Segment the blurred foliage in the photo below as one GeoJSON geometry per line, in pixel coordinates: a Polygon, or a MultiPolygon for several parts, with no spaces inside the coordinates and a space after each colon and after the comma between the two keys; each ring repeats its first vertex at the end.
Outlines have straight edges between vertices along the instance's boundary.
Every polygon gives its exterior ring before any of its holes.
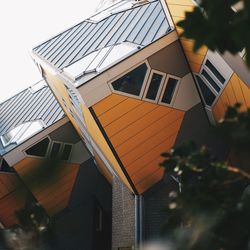
{"type": "Polygon", "coordinates": [[[184,29],[182,36],[195,40],[193,51],[197,51],[201,46],[206,45],[209,49],[213,51],[217,50],[221,53],[228,51],[234,54],[241,52],[245,47],[246,51],[246,61],[249,67],[250,63],[250,33],[248,32],[250,29],[250,0],[198,0],[199,5],[194,8],[192,12],[186,12],[186,16],[185,19],[177,23],[178,26],[184,29]]]}
{"type": "MultiPolygon", "coordinates": [[[[187,142],[181,146],[161,155],[166,159],[161,164],[166,169],[166,174],[171,176],[180,183],[180,192],[173,190],[169,193],[169,203],[166,209],[168,220],[164,226],[164,231],[173,244],[176,250],[250,250],[250,175],[248,171],[244,170],[239,166],[232,166],[227,162],[219,161],[212,155],[207,147],[203,146],[199,148],[192,142],[187,142]]],[[[249,152],[249,110],[242,113],[238,112],[240,104],[237,104],[233,107],[229,107],[224,118],[215,128],[218,134],[221,133],[230,145],[237,146],[237,151],[245,150],[249,152]]]]}
{"type": "Polygon", "coordinates": [[[250,150],[250,109],[244,112],[240,112],[240,110],[241,104],[237,103],[233,106],[228,107],[227,111],[225,114],[224,118],[214,127],[213,132],[224,139],[234,150],[244,152],[249,152],[250,150]]]}
{"type": "MultiPolygon", "coordinates": [[[[11,250],[32,250],[41,249],[41,244],[49,239],[53,233],[52,230],[52,226],[50,222],[50,219],[45,210],[35,199],[31,194],[31,193],[26,190],[26,192],[22,192],[22,197],[18,198],[26,201],[25,207],[15,212],[18,222],[19,223],[9,228],[0,230],[0,237],[5,243],[6,249],[11,250]]],[[[60,158],[56,157],[57,158],[46,158],[40,160],[30,168],[28,172],[21,176],[21,177],[24,182],[25,186],[34,189],[40,188],[50,184],[56,182],[60,175],[65,164],[60,158]]]]}
{"type": "Polygon", "coordinates": [[[31,250],[40,249],[40,245],[42,240],[43,235],[48,231],[49,223],[49,218],[44,210],[41,205],[35,202],[29,201],[23,209],[16,211],[16,215],[18,219],[19,223],[7,229],[1,231],[2,236],[1,237],[5,244],[6,249],[15,250],[31,250]]]}

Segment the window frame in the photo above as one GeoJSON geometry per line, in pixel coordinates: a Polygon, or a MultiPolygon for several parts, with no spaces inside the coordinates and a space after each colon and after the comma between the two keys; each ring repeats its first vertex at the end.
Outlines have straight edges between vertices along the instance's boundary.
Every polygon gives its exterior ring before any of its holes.
{"type": "Polygon", "coordinates": [[[54,140],[51,139],[50,136],[46,136],[42,138],[23,150],[22,151],[25,156],[30,157],[36,158],[39,159],[50,158],[51,151],[54,143],[59,143],[60,145],[60,149],[58,153],[60,155],[63,151],[65,145],[70,145],[71,147],[71,152],[70,152],[68,160],[63,160],[61,161],[68,162],[72,159],[71,158],[74,146],[74,144],[66,142],[65,142],[54,140]],[[45,156],[40,156],[30,155],[26,153],[26,150],[30,149],[32,147],[45,139],[49,139],[49,143],[47,148],[45,156]]]}
{"type": "Polygon", "coordinates": [[[70,145],[71,147],[71,152],[70,152],[68,160],[61,160],[65,162],[66,162],[70,161],[73,149],[74,144],[60,141],[55,140],[51,140],[50,147],[48,147],[49,149],[45,157],[50,158],[52,149],[54,143],[56,143],[60,144],[60,148],[58,152],[58,155],[61,155],[63,151],[65,145],[70,145]]]}
{"type": "Polygon", "coordinates": [[[167,74],[167,78],[166,76],[165,80],[162,90],[161,88],[161,92],[158,103],[165,106],[170,107],[172,107],[176,97],[180,83],[182,78],[175,76],[176,75],[167,74]],[[172,78],[177,80],[176,86],[173,93],[171,101],[169,104],[164,102],[162,102],[162,100],[164,93],[166,89],[169,78],[172,78]]]}
{"type": "Polygon", "coordinates": [[[217,93],[214,89],[210,89],[212,88],[208,85],[207,81],[205,81],[204,76],[198,73],[194,73],[194,76],[198,89],[203,102],[203,103],[207,109],[212,110],[212,107],[217,100],[219,96],[220,95],[218,94],[222,92],[217,93]],[[200,77],[204,83],[208,88],[215,96],[215,98],[212,104],[210,105],[207,104],[205,100],[200,87],[197,78],[196,80],[196,76],[200,77]]]}
{"type": "Polygon", "coordinates": [[[147,84],[146,84],[142,99],[143,100],[153,103],[156,103],[156,105],[159,101],[162,90],[163,87],[167,76],[168,75],[164,72],[163,72],[153,69],[151,69],[150,72],[150,74],[148,78],[147,84]],[[158,90],[157,93],[155,100],[150,99],[146,98],[146,96],[148,92],[152,78],[154,73],[158,74],[163,76],[158,90]]]}
{"type": "Polygon", "coordinates": [[[51,146],[52,140],[49,136],[46,136],[40,139],[40,140],[35,142],[31,145],[23,150],[22,152],[23,152],[25,156],[30,157],[36,158],[38,159],[42,159],[47,157],[49,151],[51,146]],[[31,155],[27,154],[26,151],[27,150],[31,148],[35,145],[44,140],[45,139],[47,139],[45,138],[49,139],[49,143],[47,147],[46,153],[44,157],[43,156],[39,156],[31,155]]]}
{"type": "Polygon", "coordinates": [[[18,145],[29,139],[38,133],[40,133],[46,126],[43,120],[39,119],[35,120],[29,121],[26,121],[20,124],[15,127],[11,128],[10,130],[6,132],[2,135],[0,137],[3,147],[6,147],[12,144],[14,144],[18,145]],[[31,124],[36,122],[38,122],[41,127],[38,131],[31,133],[27,138],[20,140],[27,130],[28,129],[33,125],[31,124]],[[6,144],[4,137],[6,135],[18,127],[20,127],[18,131],[6,144]]]}
{"type": "Polygon", "coordinates": [[[146,86],[148,81],[151,69],[151,68],[147,60],[145,60],[137,64],[125,71],[120,74],[114,78],[113,78],[108,82],[108,86],[109,86],[112,92],[117,94],[122,95],[129,97],[136,98],[134,99],[139,99],[141,100],[143,96],[145,89],[146,86]],[[116,90],[113,88],[112,83],[116,81],[117,80],[135,69],[144,64],[146,64],[147,68],[147,72],[146,72],[144,80],[141,87],[140,93],[138,96],[136,95],[131,94],[124,92],[116,90]]]}
{"type": "Polygon", "coordinates": [[[202,99],[203,103],[207,109],[212,110],[213,107],[219,98],[226,87],[231,77],[231,74],[225,68],[226,72],[221,69],[223,68],[219,67],[216,63],[215,64],[213,58],[207,55],[204,60],[202,65],[201,66],[199,73],[194,73],[194,76],[198,75],[203,81],[209,89],[215,96],[215,98],[211,106],[210,106],[206,103],[200,88],[199,84],[196,79],[196,76],[195,78],[196,84],[197,82],[198,89],[202,99]],[[212,64],[225,80],[226,81],[222,84],[221,82],[216,76],[210,69],[206,64],[207,60],[212,64]],[[220,88],[220,90],[218,93],[215,89],[203,75],[202,72],[203,70],[207,71],[207,72],[209,75],[215,82],[220,88]]]}

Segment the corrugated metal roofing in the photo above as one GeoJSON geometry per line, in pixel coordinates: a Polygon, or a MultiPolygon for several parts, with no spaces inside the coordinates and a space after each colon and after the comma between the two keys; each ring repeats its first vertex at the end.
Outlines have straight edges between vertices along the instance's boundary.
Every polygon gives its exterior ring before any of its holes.
{"type": "Polygon", "coordinates": [[[170,32],[171,29],[168,21],[160,1],[156,0],[157,1],[151,1],[145,4],[135,5],[133,8],[113,13],[98,22],[91,21],[91,18],[84,21],[63,32],[56,36],[33,49],[33,51],[55,66],[61,69],[70,65],[96,50],[112,45],[119,44],[123,42],[129,42],[137,44],[143,47],[151,43],[166,34],[170,32]]]}
{"type": "MultiPolygon", "coordinates": [[[[31,87],[26,89],[0,104],[0,136],[8,132],[14,128],[26,122],[31,121],[38,120],[42,120],[45,127],[49,126],[65,116],[65,115],[62,109],[47,85],[46,85],[34,92],[31,89],[31,87]]],[[[9,149],[3,150],[3,145],[1,151],[0,149],[0,154],[9,149]]]]}

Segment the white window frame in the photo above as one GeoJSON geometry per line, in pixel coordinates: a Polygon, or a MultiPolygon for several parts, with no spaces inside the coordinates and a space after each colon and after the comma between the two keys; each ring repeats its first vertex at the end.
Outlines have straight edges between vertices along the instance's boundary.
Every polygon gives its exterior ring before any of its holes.
{"type": "Polygon", "coordinates": [[[215,100],[214,100],[212,105],[211,106],[207,105],[205,101],[202,93],[198,83],[197,84],[200,93],[204,104],[207,109],[212,110],[212,108],[215,104],[223,91],[227,85],[227,84],[230,79],[232,74],[232,70],[229,68],[223,67],[226,63],[223,64],[222,60],[221,62],[221,66],[219,61],[215,61],[216,58],[217,60],[220,56],[216,53],[213,53],[209,51],[209,52],[205,59],[204,60],[200,70],[198,74],[197,73],[194,75],[198,75],[203,81],[210,90],[215,96],[215,100]],[[222,84],[212,71],[206,66],[206,61],[209,60],[210,62],[217,70],[222,76],[225,80],[224,84],[222,84]],[[221,89],[218,93],[214,88],[209,82],[202,74],[202,69],[205,69],[209,75],[217,84],[220,88],[221,89]]]}
{"type": "Polygon", "coordinates": [[[33,143],[33,144],[26,148],[22,151],[25,156],[30,157],[36,158],[38,159],[42,159],[47,157],[48,155],[48,151],[49,153],[52,142],[51,138],[48,136],[41,138],[40,140],[33,143]],[[40,156],[30,155],[26,153],[26,150],[30,149],[32,147],[45,139],[47,138],[49,139],[49,143],[47,148],[46,153],[44,157],[42,156],[40,156]]]}
{"type": "Polygon", "coordinates": [[[164,83],[163,87],[160,94],[159,101],[158,103],[165,106],[170,107],[172,107],[176,97],[178,90],[181,80],[181,78],[170,74],[167,74],[167,76],[164,83]],[[162,100],[164,93],[166,89],[169,78],[172,78],[177,80],[177,83],[175,88],[174,91],[171,101],[169,104],[162,102],[162,100]]]}
{"type": "Polygon", "coordinates": [[[147,60],[145,60],[135,65],[129,69],[123,72],[116,77],[112,79],[112,80],[108,82],[108,86],[109,86],[112,92],[117,94],[122,95],[129,97],[131,97],[137,99],[142,99],[146,85],[148,81],[151,69],[151,68],[147,60]],[[113,88],[112,83],[125,75],[138,67],[143,64],[146,64],[147,68],[147,71],[141,88],[139,96],[131,94],[116,90],[113,88]]]}
{"type": "Polygon", "coordinates": [[[150,72],[150,73],[144,92],[143,97],[142,99],[147,101],[150,102],[154,103],[158,103],[160,95],[161,95],[161,92],[165,82],[167,74],[163,72],[153,69],[150,72]],[[155,73],[163,76],[158,90],[157,93],[155,100],[150,99],[146,98],[147,93],[150,86],[150,84],[152,80],[153,74],[155,73]]]}
{"type": "MultiPolygon", "coordinates": [[[[200,76],[202,76],[202,78],[206,84],[210,88],[212,92],[216,93],[216,96],[220,94],[224,88],[225,84],[227,83],[226,79],[222,73],[218,70],[218,71],[225,79],[225,81],[223,85],[219,80],[218,80],[214,74],[205,64],[206,60],[204,61],[204,65],[202,65],[200,72],[200,76]],[[207,71],[207,72],[209,75],[215,82],[220,88],[220,90],[218,93],[215,89],[206,78],[202,73],[203,70],[207,71]]],[[[209,61],[211,62],[210,59],[209,61]]]]}
{"type": "Polygon", "coordinates": [[[51,140],[50,147],[49,145],[48,150],[45,157],[49,158],[52,150],[53,144],[56,143],[60,144],[60,148],[58,154],[58,155],[62,154],[63,150],[65,145],[71,145],[72,148],[69,156],[68,160],[61,160],[65,162],[66,162],[70,161],[73,149],[74,144],[70,143],[66,143],[61,141],[53,140],[51,140]]]}
{"type": "Polygon", "coordinates": [[[45,123],[40,119],[36,120],[30,121],[27,121],[11,129],[7,132],[0,136],[1,140],[2,143],[4,147],[5,147],[11,144],[17,144],[17,145],[30,138],[34,135],[42,131],[42,129],[46,127],[45,123]],[[29,127],[31,126],[33,122],[39,122],[42,128],[39,130],[35,132],[30,134],[30,136],[25,139],[24,139],[20,141],[19,140],[24,134],[29,127]],[[3,138],[5,135],[9,133],[17,127],[20,127],[19,131],[16,133],[10,141],[6,143],[3,138]]]}
{"type": "Polygon", "coordinates": [[[211,106],[209,106],[206,102],[204,98],[198,82],[196,79],[196,76],[195,79],[195,80],[197,84],[199,91],[201,97],[203,101],[203,103],[208,110],[212,110],[212,107],[217,100],[219,96],[220,91],[218,94],[212,87],[211,89],[210,84],[208,84],[204,76],[198,73],[194,73],[195,76],[197,75],[202,79],[205,84],[209,89],[215,96],[215,98],[211,106]]]}
{"type": "Polygon", "coordinates": [[[68,160],[63,160],[61,161],[68,162],[70,161],[74,146],[74,144],[66,142],[65,142],[54,140],[51,139],[50,136],[45,136],[47,137],[44,137],[23,150],[22,152],[23,152],[25,156],[40,159],[48,158],[50,156],[53,144],[54,143],[59,143],[60,145],[60,149],[58,154],[61,154],[63,151],[65,145],[71,145],[72,149],[69,156],[68,160]],[[49,143],[47,148],[45,156],[40,156],[30,155],[26,153],[26,150],[30,149],[32,147],[47,138],[49,139],[49,143]]]}

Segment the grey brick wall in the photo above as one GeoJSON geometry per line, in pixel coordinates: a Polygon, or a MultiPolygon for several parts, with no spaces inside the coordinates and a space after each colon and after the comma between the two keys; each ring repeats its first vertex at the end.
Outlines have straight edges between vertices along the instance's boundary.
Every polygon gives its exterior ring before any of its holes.
{"type": "Polygon", "coordinates": [[[124,184],[122,184],[117,178],[113,178],[113,189],[112,193],[113,197],[112,206],[112,250],[116,250],[123,247],[130,247],[135,245],[135,200],[133,195],[129,191],[124,184]]]}

